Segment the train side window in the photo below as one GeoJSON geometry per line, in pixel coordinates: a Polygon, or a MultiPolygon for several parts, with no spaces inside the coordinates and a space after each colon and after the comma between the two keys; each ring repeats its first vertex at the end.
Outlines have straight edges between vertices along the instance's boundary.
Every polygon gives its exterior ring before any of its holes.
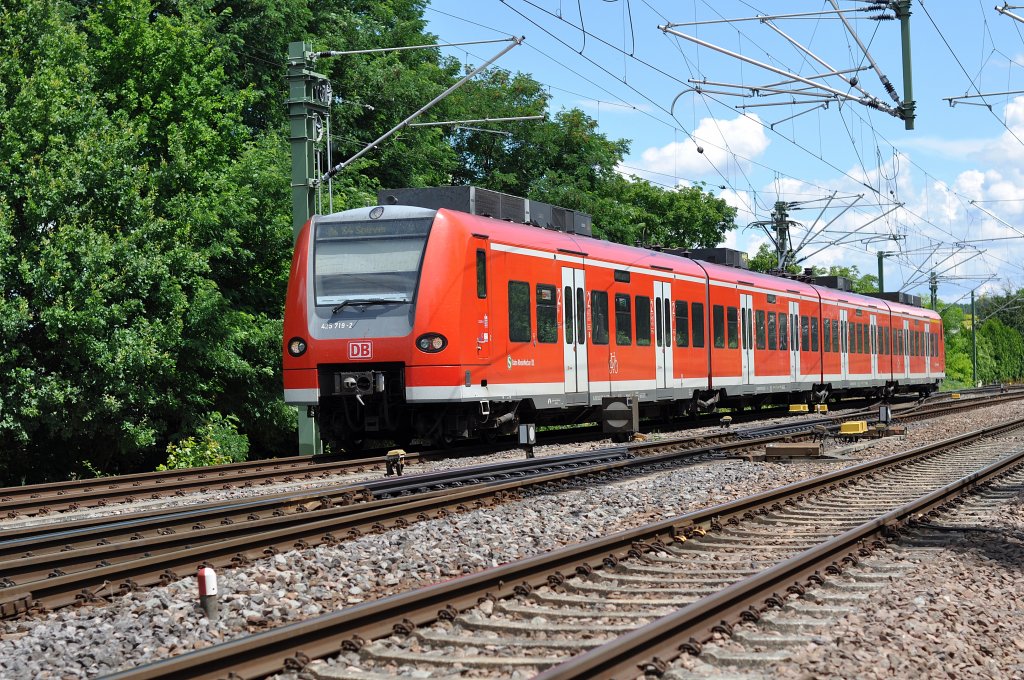
{"type": "Polygon", "coordinates": [[[823,351],[827,353],[831,352],[831,319],[825,318],[823,321],[823,331],[822,335],[823,341],[823,351]]]}
{"type": "Polygon", "coordinates": [[[576,287],[576,331],[577,345],[586,345],[585,294],[582,287],[576,287]]]}
{"type": "Polygon", "coordinates": [[[728,306],[726,315],[727,319],[728,348],[735,349],[739,347],[738,326],[738,309],[732,306],[728,306]]]}
{"type": "Polygon", "coordinates": [[[664,298],[663,301],[664,335],[664,347],[671,347],[672,343],[672,332],[671,309],[671,302],[668,298],[664,298]]]}
{"type": "Polygon", "coordinates": [[[856,325],[857,329],[856,333],[857,353],[862,355],[864,352],[864,325],[858,322],[856,325]]]}
{"type": "Polygon", "coordinates": [[[661,303],[662,299],[661,297],[655,297],[655,324],[656,346],[660,347],[664,346],[666,338],[664,338],[663,327],[663,315],[661,303]]]}
{"type": "Polygon", "coordinates": [[[614,298],[615,302],[615,318],[616,344],[620,346],[628,346],[632,345],[632,318],[631,299],[628,294],[617,293],[614,298]]]}
{"type": "Polygon", "coordinates": [[[817,352],[819,348],[818,331],[818,317],[810,317],[811,345],[811,352],[817,352]]]}
{"type": "Polygon", "coordinates": [[[557,324],[558,320],[557,311],[557,290],[554,285],[537,284],[536,291],[537,339],[539,343],[557,343],[557,324]]]}
{"type": "Polygon", "coordinates": [[[482,249],[476,250],[476,266],[477,294],[478,298],[483,299],[487,297],[486,270],[486,252],[482,249]]]}
{"type": "Polygon", "coordinates": [[[766,346],[766,323],[764,310],[755,310],[755,317],[756,341],[756,349],[763,350],[766,346]]]}
{"type": "Polygon", "coordinates": [[[749,332],[749,323],[746,309],[740,309],[740,331],[741,345],[743,349],[752,348],[752,342],[748,342],[749,332]]]}
{"type": "Polygon", "coordinates": [[[529,342],[531,338],[530,295],[530,287],[528,283],[517,281],[508,281],[509,339],[513,342],[529,342]]]}
{"type": "Polygon", "coordinates": [[[768,312],[767,317],[767,345],[769,350],[776,350],[777,346],[777,316],[775,312],[768,312]]]}
{"type": "Polygon", "coordinates": [[[725,348],[725,314],[723,305],[714,305],[712,316],[713,334],[714,348],[725,348]]]}
{"type": "Polygon", "coordinates": [[[692,346],[695,348],[704,348],[704,334],[705,326],[704,303],[694,302],[691,306],[692,332],[692,346]]]}
{"type": "Polygon", "coordinates": [[[675,301],[675,342],[678,347],[689,347],[689,314],[688,316],[689,307],[685,301],[675,301]]]}
{"type": "Polygon", "coordinates": [[[801,324],[800,328],[801,338],[801,351],[810,351],[810,340],[809,319],[807,315],[801,315],[800,320],[801,324]]]}
{"type": "Polygon", "coordinates": [[[596,345],[609,345],[608,293],[604,291],[591,291],[591,298],[592,320],[592,342],[596,345]]]}
{"type": "Polygon", "coordinates": [[[635,301],[636,322],[635,329],[636,344],[639,346],[649,346],[651,343],[651,301],[649,297],[643,296],[636,296],[635,301]]]}
{"type": "Polygon", "coordinates": [[[788,323],[788,315],[784,313],[779,313],[778,318],[779,327],[778,331],[779,349],[785,351],[789,351],[789,344],[788,340],[789,336],[788,323]]]}
{"type": "Polygon", "coordinates": [[[794,351],[800,351],[799,324],[799,315],[795,314],[791,314],[791,346],[794,351]]]}
{"type": "Polygon", "coordinates": [[[563,293],[564,319],[563,325],[566,344],[574,344],[574,298],[571,286],[565,286],[563,293]]]}

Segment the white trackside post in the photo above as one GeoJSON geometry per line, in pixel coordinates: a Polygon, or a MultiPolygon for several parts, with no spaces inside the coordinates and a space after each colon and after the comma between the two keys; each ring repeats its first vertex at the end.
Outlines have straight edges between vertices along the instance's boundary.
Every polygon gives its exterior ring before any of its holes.
{"type": "Polygon", "coordinates": [[[219,616],[219,605],[216,575],[214,570],[209,567],[201,567],[198,571],[198,584],[199,588],[200,604],[209,621],[216,621],[219,616]]]}

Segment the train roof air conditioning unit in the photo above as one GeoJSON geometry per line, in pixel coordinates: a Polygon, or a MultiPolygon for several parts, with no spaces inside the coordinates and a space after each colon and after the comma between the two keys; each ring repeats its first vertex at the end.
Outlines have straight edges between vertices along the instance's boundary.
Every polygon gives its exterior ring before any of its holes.
{"type": "Polygon", "coordinates": [[[877,298],[910,306],[922,307],[921,296],[903,292],[875,292],[873,293],[867,293],[868,296],[877,298]]]}
{"type": "Polygon", "coordinates": [[[743,269],[748,269],[748,257],[746,253],[735,249],[717,247],[715,248],[699,248],[690,250],[680,249],[665,249],[664,252],[696,260],[743,269]]]}
{"type": "Polygon", "coordinates": [[[846,292],[853,292],[853,283],[851,279],[841,276],[815,276],[811,278],[811,283],[815,285],[834,289],[846,292]]]}
{"type": "Polygon", "coordinates": [[[379,205],[406,205],[434,209],[450,209],[493,218],[586,236],[592,236],[592,218],[588,214],[474,186],[447,186],[449,187],[405,188],[378,191],[378,201],[379,205]]]}

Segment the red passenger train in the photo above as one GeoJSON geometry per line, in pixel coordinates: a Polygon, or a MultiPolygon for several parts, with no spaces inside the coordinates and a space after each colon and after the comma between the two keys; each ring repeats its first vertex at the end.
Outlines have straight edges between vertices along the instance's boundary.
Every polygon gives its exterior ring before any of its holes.
{"type": "MultiPolygon", "coordinates": [[[[519,423],[549,424],[600,421],[602,397],[633,394],[644,416],[678,416],[727,405],[815,402],[848,395],[889,395],[899,392],[930,393],[944,377],[943,335],[939,316],[934,311],[675,255],[445,208],[386,205],[312,217],[296,240],[284,321],[284,378],[286,402],[313,407],[323,440],[352,451],[366,438],[441,442],[514,431],[519,423]]],[[[535,203],[537,215],[553,207],[535,203]]]]}

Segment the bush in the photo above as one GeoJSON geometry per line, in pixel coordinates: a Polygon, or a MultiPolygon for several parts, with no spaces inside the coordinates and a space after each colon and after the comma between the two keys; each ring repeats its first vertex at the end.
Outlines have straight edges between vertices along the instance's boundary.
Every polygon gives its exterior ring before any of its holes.
{"type": "Polygon", "coordinates": [[[216,411],[209,414],[197,434],[168,445],[167,450],[168,456],[166,464],[157,466],[158,471],[210,466],[243,461],[247,459],[249,444],[248,437],[238,432],[239,419],[233,415],[224,416],[216,411]]]}

